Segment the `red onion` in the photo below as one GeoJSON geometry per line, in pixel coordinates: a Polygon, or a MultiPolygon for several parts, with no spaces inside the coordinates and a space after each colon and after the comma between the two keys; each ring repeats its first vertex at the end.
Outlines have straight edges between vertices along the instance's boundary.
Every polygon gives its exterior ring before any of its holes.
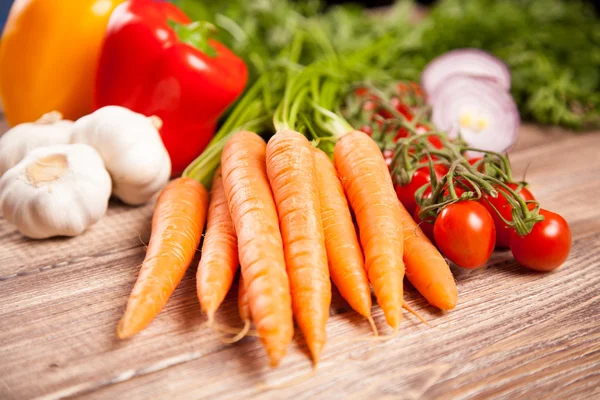
{"type": "Polygon", "coordinates": [[[517,107],[511,95],[501,86],[491,81],[457,75],[449,78],[436,90],[436,94],[432,104],[432,122],[440,130],[447,131],[450,137],[455,137],[460,133],[462,137],[470,146],[484,150],[503,152],[509,149],[513,145],[517,138],[520,121],[517,107]]]}
{"type": "Polygon", "coordinates": [[[463,75],[491,80],[499,85],[506,91],[510,90],[511,79],[509,70],[503,62],[490,54],[482,50],[470,48],[459,49],[448,52],[432,60],[425,68],[421,76],[421,83],[425,91],[431,100],[431,104],[435,99],[435,92],[450,76],[457,75],[463,75]]]}

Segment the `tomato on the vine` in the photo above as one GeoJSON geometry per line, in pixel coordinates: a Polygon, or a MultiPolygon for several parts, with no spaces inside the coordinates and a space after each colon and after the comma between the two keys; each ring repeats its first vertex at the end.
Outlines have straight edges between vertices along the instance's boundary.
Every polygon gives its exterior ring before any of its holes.
{"type": "Polygon", "coordinates": [[[544,216],[544,220],[535,223],[531,232],[524,236],[520,236],[515,232],[511,235],[510,248],[516,261],[528,268],[539,271],[550,271],[555,269],[562,265],[566,260],[570,252],[572,240],[570,229],[567,222],[561,215],[540,208],[539,214],[544,216]]]}
{"type": "Polygon", "coordinates": [[[495,243],[495,229],[492,217],[482,205],[475,201],[460,201],[444,207],[436,219],[434,226],[434,236],[436,244],[444,256],[459,266],[465,268],[477,268],[483,266],[489,259],[493,251],[495,243]]]}
{"type": "MultiPolygon", "coordinates": [[[[425,166],[417,169],[413,174],[411,182],[404,186],[397,184],[395,186],[396,193],[399,199],[406,209],[411,215],[413,214],[417,205],[415,196],[415,192],[421,187],[431,181],[429,167],[425,166]]],[[[434,172],[436,173],[436,177],[439,179],[446,174],[448,170],[446,166],[441,164],[434,165],[434,172]]]]}
{"type": "MultiPolygon", "coordinates": [[[[512,221],[512,208],[510,204],[500,192],[508,193],[507,190],[500,186],[496,185],[495,188],[498,192],[498,197],[494,198],[486,194],[485,193],[481,202],[493,218],[496,230],[496,248],[508,248],[510,245],[511,236],[514,231],[513,227],[507,226],[500,216],[500,215],[509,222],[512,221]],[[495,207],[498,212],[493,209],[495,207]]],[[[535,199],[533,195],[526,187],[522,187],[518,193],[525,201],[531,200],[535,199]]],[[[507,185],[513,190],[518,189],[518,184],[514,183],[509,183],[507,185]]]]}
{"type": "MultiPolygon", "coordinates": [[[[390,105],[393,107],[410,122],[413,118],[413,113],[410,107],[402,102],[399,98],[395,97],[390,100],[390,105]]],[[[391,115],[387,118],[391,118],[391,115]]]]}

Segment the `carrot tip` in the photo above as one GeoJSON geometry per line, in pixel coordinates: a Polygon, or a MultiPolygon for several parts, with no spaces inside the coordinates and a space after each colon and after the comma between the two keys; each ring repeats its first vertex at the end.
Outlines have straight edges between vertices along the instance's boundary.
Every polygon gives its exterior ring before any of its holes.
{"type": "Polygon", "coordinates": [[[412,314],[416,317],[423,323],[428,326],[430,326],[426,320],[416,311],[409,305],[405,302],[403,304],[403,308],[410,312],[412,314]]]}
{"type": "Polygon", "coordinates": [[[122,318],[117,325],[116,334],[117,338],[121,340],[127,339],[135,335],[138,332],[132,331],[127,329],[126,325],[123,320],[122,318]]]}
{"type": "Polygon", "coordinates": [[[207,312],[206,314],[208,319],[208,323],[209,327],[213,328],[214,318],[214,312],[207,312]]]}
{"type": "Polygon", "coordinates": [[[368,321],[373,331],[375,337],[379,336],[378,330],[376,325],[372,317],[372,316],[369,315],[367,318],[368,321]]]}
{"type": "Polygon", "coordinates": [[[246,320],[245,322],[244,320],[244,327],[240,330],[231,338],[226,338],[222,336],[220,336],[220,340],[224,343],[228,344],[232,344],[242,339],[247,335],[249,334],[250,328],[250,320],[246,320]]]}

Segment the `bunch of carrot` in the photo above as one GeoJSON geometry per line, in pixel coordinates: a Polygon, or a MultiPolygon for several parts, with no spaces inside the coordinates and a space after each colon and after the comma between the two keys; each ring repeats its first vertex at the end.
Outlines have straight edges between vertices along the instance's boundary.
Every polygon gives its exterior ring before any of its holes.
{"type": "Polygon", "coordinates": [[[215,174],[210,197],[201,182],[186,177],[173,180],[159,196],[152,224],[152,233],[146,256],[116,334],[121,338],[127,338],[142,330],[162,309],[191,262],[200,241],[206,219],[207,224],[197,276],[198,300],[210,323],[232,284],[239,264],[241,269],[238,301],[240,316],[247,326],[253,322],[273,367],[279,363],[292,339],[294,318],[302,332],[316,366],[326,340],[326,325],[331,297],[331,279],[352,308],[372,324],[370,283],[388,324],[397,332],[402,318],[404,273],[433,306],[446,310],[455,307],[457,292],[453,277],[447,264],[396,197],[389,171],[377,144],[365,133],[353,131],[342,136],[334,146],[334,162],[300,133],[284,129],[273,135],[267,143],[255,133],[244,131],[231,135],[222,153],[220,170],[215,174]]]}

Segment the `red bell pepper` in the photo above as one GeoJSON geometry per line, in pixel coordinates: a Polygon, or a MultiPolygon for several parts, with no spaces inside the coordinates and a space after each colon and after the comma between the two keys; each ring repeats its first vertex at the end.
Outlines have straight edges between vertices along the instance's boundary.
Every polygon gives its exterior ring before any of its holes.
{"type": "Polygon", "coordinates": [[[248,75],[245,63],[219,42],[208,38],[208,24],[194,23],[173,4],[148,0],[129,0],[117,7],[111,15],[100,57],[94,96],[94,107],[98,108],[108,105],[119,105],[146,115],[158,115],[162,120],[161,136],[171,158],[173,175],[179,175],[190,162],[201,153],[214,133],[219,117],[244,89],[248,75]]]}

